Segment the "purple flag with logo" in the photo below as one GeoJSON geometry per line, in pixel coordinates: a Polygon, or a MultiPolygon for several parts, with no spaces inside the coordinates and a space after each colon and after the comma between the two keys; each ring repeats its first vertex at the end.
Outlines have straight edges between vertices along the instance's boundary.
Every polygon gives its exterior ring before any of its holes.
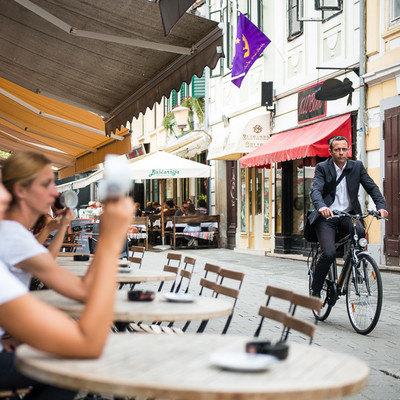
{"type": "Polygon", "coordinates": [[[255,25],[241,13],[239,13],[235,51],[235,55],[233,61],[231,79],[234,84],[240,88],[242,81],[253,64],[262,53],[264,49],[269,45],[270,39],[255,25]]]}

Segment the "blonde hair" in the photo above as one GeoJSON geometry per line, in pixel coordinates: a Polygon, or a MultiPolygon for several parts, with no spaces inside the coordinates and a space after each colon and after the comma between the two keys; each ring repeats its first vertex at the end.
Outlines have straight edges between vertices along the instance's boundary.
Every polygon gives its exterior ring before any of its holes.
{"type": "Polygon", "coordinates": [[[29,187],[35,179],[45,167],[52,162],[45,156],[43,154],[30,151],[20,151],[15,153],[9,158],[6,161],[2,169],[2,176],[3,184],[13,197],[11,205],[15,202],[13,191],[14,185],[18,183],[25,187],[29,187]]]}

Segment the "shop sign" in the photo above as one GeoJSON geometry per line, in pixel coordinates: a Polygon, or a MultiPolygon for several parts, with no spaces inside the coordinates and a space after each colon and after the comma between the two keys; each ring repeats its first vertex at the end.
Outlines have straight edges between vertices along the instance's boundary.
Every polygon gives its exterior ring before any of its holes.
{"type": "Polygon", "coordinates": [[[136,147],[132,149],[130,153],[127,153],[127,157],[128,159],[132,159],[143,155],[145,154],[145,150],[143,144],[141,144],[136,147]]]}
{"type": "Polygon", "coordinates": [[[302,91],[298,92],[298,123],[302,123],[318,118],[326,116],[326,101],[317,100],[315,97],[315,93],[322,87],[323,82],[317,84],[307,88],[302,91]]]}

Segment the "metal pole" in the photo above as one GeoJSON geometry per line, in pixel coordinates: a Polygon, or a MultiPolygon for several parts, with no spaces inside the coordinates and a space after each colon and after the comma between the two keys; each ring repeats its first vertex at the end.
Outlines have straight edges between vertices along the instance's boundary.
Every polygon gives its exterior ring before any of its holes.
{"type": "MultiPolygon", "coordinates": [[[[360,20],[360,32],[359,55],[359,69],[360,67],[359,82],[360,90],[358,122],[357,149],[357,159],[363,162],[364,165],[367,169],[366,156],[366,142],[365,138],[366,132],[365,116],[366,112],[365,97],[366,95],[363,77],[365,73],[366,63],[365,28],[365,0],[360,0],[359,4],[360,20]]],[[[366,201],[365,192],[362,188],[359,193],[361,206],[364,210],[367,206],[366,201]]]]}

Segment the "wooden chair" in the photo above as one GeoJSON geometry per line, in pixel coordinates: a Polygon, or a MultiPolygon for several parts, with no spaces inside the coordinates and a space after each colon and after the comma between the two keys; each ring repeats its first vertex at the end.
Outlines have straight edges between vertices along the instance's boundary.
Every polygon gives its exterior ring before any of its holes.
{"type": "Polygon", "coordinates": [[[175,291],[175,294],[179,292],[182,286],[182,283],[186,280],[187,282],[186,289],[184,289],[184,293],[188,293],[196,261],[196,259],[191,257],[186,256],[183,261],[184,265],[180,272],[180,279],[175,291]]]}
{"type": "Polygon", "coordinates": [[[128,260],[140,269],[141,269],[142,263],[144,257],[145,251],[145,247],[139,246],[131,246],[132,256],[130,256],[128,260]]]}
{"type": "Polygon", "coordinates": [[[281,324],[283,323],[284,316],[286,312],[282,312],[270,307],[270,303],[273,298],[279,299],[288,302],[287,306],[288,310],[287,312],[291,313],[292,305],[291,301],[293,296],[293,291],[269,285],[266,288],[265,294],[268,295],[266,305],[260,307],[258,314],[261,318],[259,325],[253,337],[259,337],[265,318],[273,320],[281,324]]]}
{"type": "MultiPolygon", "coordinates": [[[[163,271],[175,273],[177,277],[178,275],[180,266],[182,258],[182,254],[171,253],[167,253],[167,264],[163,266],[163,271]]],[[[171,292],[173,292],[175,288],[176,280],[177,279],[175,279],[172,284],[170,291],[171,292]]],[[[164,285],[164,281],[162,281],[158,289],[159,293],[161,291],[164,285]]]]}
{"type": "Polygon", "coordinates": [[[322,307],[322,300],[312,296],[301,295],[289,290],[272,286],[267,286],[266,291],[268,298],[265,306],[261,306],[258,313],[261,317],[259,325],[254,335],[255,337],[259,336],[265,318],[278,322],[280,327],[281,333],[280,341],[286,341],[289,336],[290,330],[295,330],[309,337],[311,345],[316,327],[317,320],[315,320],[315,324],[294,317],[297,307],[303,307],[311,310],[315,310],[319,311],[322,307]],[[286,302],[287,311],[281,311],[270,306],[270,303],[272,298],[280,299],[286,302]]]}
{"type": "MultiPolygon", "coordinates": [[[[233,317],[234,309],[236,305],[245,274],[240,272],[227,269],[221,268],[219,274],[220,279],[218,283],[215,283],[213,296],[217,298],[221,295],[234,299],[232,310],[232,313],[228,317],[222,332],[222,334],[226,334],[230,325],[231,321],[233,317]],[[233,285],[234,284],[238,284],[236,288],[225,286],[226,280],[234,281],[233,285]]],[[[208,323],[208,320],[203,320],[198,328],[197,333],[202,333],[208,323]]],[[[229,283],[232,284],[232,282],[229,283]]]]}
{"type": "Polygon", "coordinates": [[[204,279],[203,277],[200,281],[200,286],[201,286],[200,290],[199,295],[202,295],[204,289],[210,289],[214,294],[215,284],[217,283],[220,276],[221,267],[212,264],[206,263],[204,268],[205,272],[204,279]],[[216,279],[212,280],[208,279],[210,273],[214,274],[216,279]]]}

